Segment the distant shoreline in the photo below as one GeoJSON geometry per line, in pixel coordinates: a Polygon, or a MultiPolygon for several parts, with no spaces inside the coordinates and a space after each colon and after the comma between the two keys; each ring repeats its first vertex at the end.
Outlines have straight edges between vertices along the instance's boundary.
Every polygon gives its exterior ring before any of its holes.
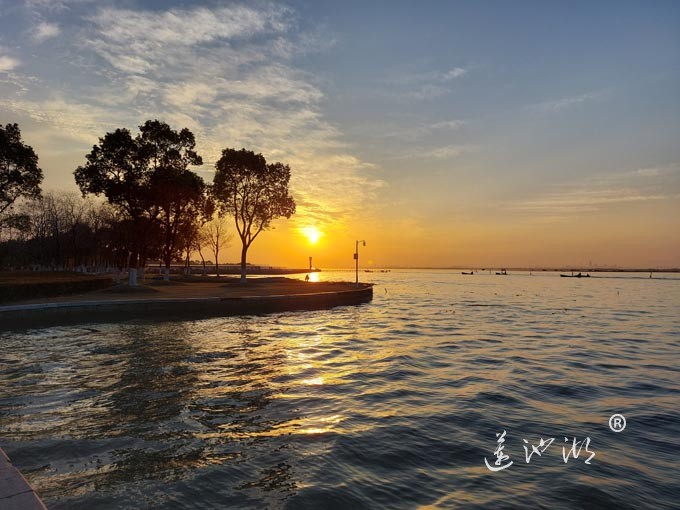
{"type": "MultiPolygon", "coordinates": [[[[662,269],[648,268],[603,268],[573,267],[553,268],[531,267],[489,266],[484,267],[462,266],[438,267],[396,266],[374,266],[370,267],[362,267],[359,272],[364,272],[367,268],[372,272],[378,272],[382,269],[389,270],[418,270],[451,271],[500,271],[504,269],[509,272],[511,271],[520,272],[561,272],[604,273],[608,272],[617,273],[680,273],[680,268],[666,268],[662,269]]],[[[324,272],[331,272],[335,271],[342,272],[349,271],[354,272],[356,268],[325,268],[324,272]]]]}

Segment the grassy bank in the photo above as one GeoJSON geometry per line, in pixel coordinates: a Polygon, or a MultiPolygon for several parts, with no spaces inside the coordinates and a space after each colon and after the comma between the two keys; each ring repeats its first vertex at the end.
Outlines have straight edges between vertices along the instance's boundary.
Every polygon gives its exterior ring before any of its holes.
{"type": "Polygon", "coordinates": [[[8,303],[26,300],[30,300],[85,293],[113,286],[112,276],[97,276],[66,272],[9,272],[0,274],[0,303],[8,303]]]}

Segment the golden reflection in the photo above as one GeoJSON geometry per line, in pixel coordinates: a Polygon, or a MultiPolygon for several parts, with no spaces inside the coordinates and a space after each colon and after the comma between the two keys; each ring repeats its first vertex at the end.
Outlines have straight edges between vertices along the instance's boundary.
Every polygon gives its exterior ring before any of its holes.
{"type": "Polygon", "coordinates": [[[315,378],[304,379],[300,382],[305,385],[323,385],[324,381],[323,377],[313,377],[315,378]]]}
{"type": "Polygon", "coordinates": [[[310,273],[309,274],[309,282],[313,282],[313,283],[321,281],[319,279],[319,273],[317,272],[312,272],[310,273]]]}

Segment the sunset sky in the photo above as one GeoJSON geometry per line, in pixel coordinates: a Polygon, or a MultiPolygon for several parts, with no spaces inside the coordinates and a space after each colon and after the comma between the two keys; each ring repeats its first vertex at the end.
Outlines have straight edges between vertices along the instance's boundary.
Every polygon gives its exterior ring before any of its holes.
{"type": "MultiPolygon", "coordinates": [[[[367,239],[361,260],[380,266],[550,266],[563,265],[680,266],[680,2],[486,2],[304,1],[280,3],[69,0],[0,0],[0,123],[18,122],[25,141],[37,151],[45,174],[44,189],[76,191],[72,173],[100,136],[121,126],[135,129],[147,119],[156,118],[193,131],[205,163],[198,173],[212,182],[213,166],[223,147],[249,148],[293,167],[292,193],[299,205],[296,216],[254,242],[249,259],[255,263],[304,267],[310,254],[318,267],[351,267],[355,239],[367,239]],[[314,245],[305,234],[322,233],[314,245]]],[[[224,261],[238,261],[239,246],[235,238],[224,261]]]]}

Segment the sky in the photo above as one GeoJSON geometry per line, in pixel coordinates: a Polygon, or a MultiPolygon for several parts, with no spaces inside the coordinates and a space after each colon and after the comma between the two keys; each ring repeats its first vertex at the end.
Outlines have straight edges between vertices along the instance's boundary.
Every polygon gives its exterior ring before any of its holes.
{"type": "MultiPolygon", "coordinates": [[[[0,123],[18,122],[25,140],[39,155],[46,190],[76,191],[72,173],[101,135],[120,127],[135,129],[149,118],[193,130],[204,165],[196,170],[210,183],[222,148],[246,148],[292,166],[291,192],[299,207],[292,219],[278,222],[252,244],[249,259],[254,263],[305,268],[310,255],[319,268],[352,267],[355,240],[366,240],[360,262],[377,267],[532,267],[563,266],[680,267],[680,3],[671,1],[602,1],[594,2],[492,1],[402,2],[398,1],[182,2],[151,0],[0,0],[0,123]],[[304,234],[312,229],[321,233],[315,244],[304,234]]],[[[238,261],[241,243],[235,237],[223,261],[238,261]]]]}

